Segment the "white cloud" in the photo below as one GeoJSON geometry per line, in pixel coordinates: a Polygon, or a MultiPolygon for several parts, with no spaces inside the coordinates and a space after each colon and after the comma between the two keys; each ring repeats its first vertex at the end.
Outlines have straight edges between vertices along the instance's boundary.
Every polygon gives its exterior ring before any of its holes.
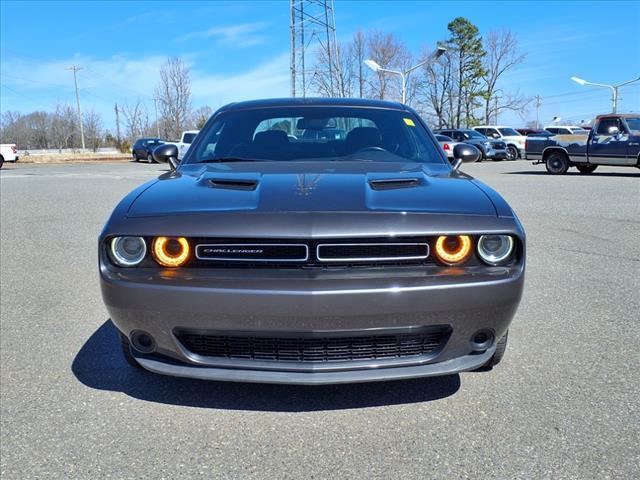
{"type": "Polygon", "coordinates": [[[253,22],[232,25],[218,26],[206,30],[188,33],[177,38],[176,41],[182,42],[194,39],[200,39],[215,38],[220,44],[233,45],[239,47],[246,47],[258,45],[265,41],[265,37],[257,33],[264,29],[265,24],[261,22],[253,22]]]}
{"type": "Polygon", "coordinates": [[[231,75],[215,74],[206,74],[193,67],[191,85],[194,104],[197,99],[202,103],[216,106],[231,102],[250,99],[284,97],[289,95],[289,52],[284,52],[261,64],[249,70],[231,75]]]}
{"type": "MultiPolygon", "coordinates": [[[[159,70],[166,61],[166,56],[131,57],[118,55],[103,59],[77,56],[66,59],[47,61],[30,60],[23,58],[2,59],[1,67],[3,74],[2,83],[9,88],[2,88],[2,110],[17,110],[24,113],[43,109],[52,110],[57,102],[75,105],[72,71],[64,70],[73,64],[84,68],[77,73],[83,111],[95,110],[100,113],[107,128],[112,129],[115,123],[114,104],[133,103],[140,99],[145,105],[150,117],[154,116],[153,93],[159,79],[159,70]]],[[[182,55],[183,59],[191,69],[192,105],[195,109],[206,104],[214,108],[230,102],[260,98],[288,96],[289,92],[289,56],[286,51],[262,63],[255,64],[244,70],[233,73],[209,73],[199,67],[196,55],[182,55]]]]}

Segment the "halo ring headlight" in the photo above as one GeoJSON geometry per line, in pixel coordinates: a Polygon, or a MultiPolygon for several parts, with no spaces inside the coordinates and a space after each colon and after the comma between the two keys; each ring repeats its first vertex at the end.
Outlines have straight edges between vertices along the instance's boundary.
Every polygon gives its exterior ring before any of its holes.
{"type": "Polygon", "coordinates": [[[438,236],[436,243],[436,254],[440,261],[448,265],[458,265],[468,260],[473,250],[471,237],[467,235],[453,235],[451,236],[438,236]]]}
{"type": "Polygon", "coordinates": [[[136,266],[144,260],[147,252],[146,242],[143,237],[127,236],[115,237],[111,239],[110,246],[110,255],[113,261],[119,266],[128,267],[136,266]]]}
{"type": "Polygon", "coordinates": [[[166,237],[162,236],[154,239],[152,251],[155,260],[161,265],[167,267],[179,267],[186,263],[190,254],[190,246],[188,240],[183,237],[166,237]]]}
{"type": "Polygon", "coordinates": [[[496,266],[505,262],[510,258],[514,250],[514,242],[513,237],[506,235],[481,235],[478,241],[477,250],[480,257],[485,263],[496,266]]]}

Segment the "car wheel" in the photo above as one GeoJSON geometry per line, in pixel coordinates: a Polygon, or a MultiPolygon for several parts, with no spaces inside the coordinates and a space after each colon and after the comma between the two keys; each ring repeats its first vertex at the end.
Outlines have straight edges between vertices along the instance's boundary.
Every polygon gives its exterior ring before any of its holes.
{"type": "Polygon", "coordinates": [[[4,162],[4,158],[0,156],[0,167],[1,169],[4,162]]]}
{"type": "Polygon", "coordinates": [[[596,170],[597,166],[598,165],[577,165],[576,167],[581,174],[590,174],[596,170]]]}
{"type": "Polygon", "coordinates": [[[128,339],[125,335],[118,331],[120,337],[120,341],[123,355],[128,364],[134,367],[141,369],[143,368],[136,360],[131,351],[130,343],[128,339]]]}
{"type": "Polygon", "coordinates": [[[508,339],[508,330],[501,339],[497,342],[496,346],[496,350],[494,354],[488,362],[483,367],[491,367],[495,366],[500,363],[505,353],[508,339]]]}
{"type": "Polygon", "coordinates": [[[151,153],[150,152],[147,156],[147,163],[152,164],[150,163],[155,163],[155,162],[151,153]]]}
{"type": "Polygon", "coordinates": [[[132,152],[132,159],[134,162],[138,162],[139,160],[139,159],[136,153],[134,152],[132,152]]]}
{"type": "Polygon", "coordinates": [[[508,337],[508,330],[502,338],[498,341],[496,345],[496,349],[492,357],[483,365],[474,371],[478,372],[488,371],[500,363],[505,353],[508,337]]]}
{"type": "Polygon", "coordinates": [[[516,160],[518,157],[518,151],[516,147],[510,144],[507,148],[506,152],[507,156],[507,160],[516,160]]]}
{"type": "Polygon", "coordinates": [[[546,160],[546,168],[549,173],[556,175],[561,175],[566,173],[570,165],[566,155],[556,152],[550,155],[546,160]]]}

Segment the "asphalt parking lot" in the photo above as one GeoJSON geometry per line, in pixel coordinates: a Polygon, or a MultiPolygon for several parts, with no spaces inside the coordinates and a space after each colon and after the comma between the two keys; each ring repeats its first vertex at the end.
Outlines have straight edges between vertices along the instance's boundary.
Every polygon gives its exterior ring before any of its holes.
{"type": "Polygon", "coordinates": [[[165,170],[166,166],[128,163],[57,165],[6,165],[0,172],[1,284],[0,364],[1,416],[1,477],[6,478],[458,478],[637,478],[640,467],[640,411],[637,388],[640,383],[640,170],[602,168],[589,177],[575,173],[557,178],[544,173],[544,167],[520,161],[474,164],[463,168],[498,190],[516,210],[528,233],[527,283],[520,309],[511,329],[505,361],[492,371],[412,381],[319,387],[231,384],[171,378],[134,370],[123,361],[99,291],[96,238],[114,205],[133,187],[165,170]]]}

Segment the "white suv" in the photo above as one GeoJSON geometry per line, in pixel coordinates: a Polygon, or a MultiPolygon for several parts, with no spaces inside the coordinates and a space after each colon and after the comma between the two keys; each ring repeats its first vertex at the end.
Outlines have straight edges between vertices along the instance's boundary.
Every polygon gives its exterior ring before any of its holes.
{"type": "Polygon", "coordinates": [[[522,135],[512,127],[506,126],[478,126],[472,128],[490,138],[499,139],[505,142],[507,146],[507,160],[515,160],[518,158],[524,158],[526,137],[522,135]]]}

